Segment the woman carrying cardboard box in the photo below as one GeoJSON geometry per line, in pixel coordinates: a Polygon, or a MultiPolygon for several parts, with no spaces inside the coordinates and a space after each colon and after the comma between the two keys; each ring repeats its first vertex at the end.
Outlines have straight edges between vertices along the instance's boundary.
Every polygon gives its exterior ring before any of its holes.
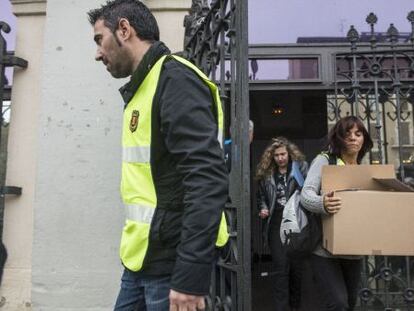
{"type": "MultiPolygon", "coordinates": [[[[329,164],[344,165],[357,165],[361,163],[363,157],[373,146],[373,142],[363,124],[359,118],[352,116],[348,116],[339,120],[331,130],[328,135],[327,152],[318,155],[313,161],[310,168],[301,193],[301,204],[308,210],[316,214],[323,215],[334,214],[340,212],[341,206],[341,201],[340,197],[335,196],[333,192],[327,193],[321,193],[321,185],[322,167],[329,164]]],[[[359,282],[361,270],[361,256],[334,256],[324,249],[321,242],[312,253],[310,260],[317,287],[320,294],[321,311],[330,310],[340,311],[353,310],[356,303],[359,282]]]]}

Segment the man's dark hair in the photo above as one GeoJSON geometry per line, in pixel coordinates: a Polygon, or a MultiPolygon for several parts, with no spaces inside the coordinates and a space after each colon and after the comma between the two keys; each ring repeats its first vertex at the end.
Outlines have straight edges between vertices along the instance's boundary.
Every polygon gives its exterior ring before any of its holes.
{"type": "Polygon", "coordinates": [[[337,157],[341,157],[341,152],[345,149],[346,141],[345,143],[347,132],[356,126],[358,130],[362,132],[364,139],[363,145],[357,156],[357,162],[360,163],[365,154],[373,147],[373,142],[367,130],[362,122],[358,117],[354,116],[347,116],[339,120],[330,131],[328,135],[328,151],[337,157]]]}
{"type": "Polygon", "coordinates": [[[148,8],[141,1],[135,0],[111,0],[106,2],[106,4],[101,6],[101,8],[90,10],[88,13],[88,19],[93,27],[98,20],[103,20],[105,26],[109,28],[114,34],[118,27],[118,23],[121,18],[127,19],[136,32],[138,37],[142,40],[145,40],[150,42],[159,41],[159,30],[157,22],[155,18],[148,8]]]}

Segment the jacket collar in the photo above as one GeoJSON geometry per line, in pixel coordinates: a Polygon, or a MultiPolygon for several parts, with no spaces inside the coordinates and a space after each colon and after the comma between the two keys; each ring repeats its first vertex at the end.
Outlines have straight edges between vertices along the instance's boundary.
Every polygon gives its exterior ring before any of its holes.
{"type": "Polygon", "coordinates": [[[130,81],[120,88],[119,90],[124,101],[125,105],[127,105],[134,95],[154,64],[163,56],[171,53],[164,43],[160,41],[153,43],[152,45],[143,57],[136,70],[131,76],[130,81]]]}
{"type": "MultiPolygon", "coordinates": [[[[298,164],[297,161],[295,161],[289,160],[288,167],[286,175],[287,176],[287,180],[291,178],[294,178],[294,174],[295,174],[294,170],[291,168],[296,168],[298,164]],[[295,163],[295,164],[292,163],[296,162],[295,163]]],[[[274,172],[272,175],[271,173],[268,177],[269,182],[274,186],[276,186],[276,182],[274,178],[274,172]]]]}
{"type": "Polygon", "coordinates": [[[301,171],[301,164],[297,161],[292,161],[291,165],[290,176],[291,178],[295,179],[299,187],[303,187],[304,182],[304,178],[301,171]]]}

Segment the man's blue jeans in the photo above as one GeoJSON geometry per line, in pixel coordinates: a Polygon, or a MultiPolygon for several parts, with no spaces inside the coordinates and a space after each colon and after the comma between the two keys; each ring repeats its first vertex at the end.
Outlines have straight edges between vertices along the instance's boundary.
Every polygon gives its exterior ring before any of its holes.
{"type": "Polygon", "coordinates": [[[125,268],[121,282],[121,288],[113,311],[169,311],[170,275],[164,276],[155,276],[145,275],[139,272],[133,272],[125,268]]]}

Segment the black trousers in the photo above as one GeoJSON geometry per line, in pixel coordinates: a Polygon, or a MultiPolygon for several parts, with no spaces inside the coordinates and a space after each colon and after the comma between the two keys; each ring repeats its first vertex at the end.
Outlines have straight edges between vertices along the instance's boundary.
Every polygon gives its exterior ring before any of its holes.
{"type": "Polygon", "coordinates": [[[331,258],[327,258],[315,255],[311,255],[311,262],[314,278],[316,282],[317,289],[320,294],[321,304],[321,311],[350,311],[354,309],[356,303],[360,278],[362,264],[361,260],[345,259],[331,258]]]}
{"type": "Polygon", "coordinates": [[[282,247],[282,244],[280,238],[280,227],[283,211],[276,210],[273,214],[270,222],[269,235],[269,243],[271,251],[273,264],[275,269],[275,280],[273,284],[273,290],[276,304],[273,310],[280,311],[290,311],[292,307],[296,309],[300,307],[301,293],[302,261],[297,259],[290,259],[282,247]]]}

